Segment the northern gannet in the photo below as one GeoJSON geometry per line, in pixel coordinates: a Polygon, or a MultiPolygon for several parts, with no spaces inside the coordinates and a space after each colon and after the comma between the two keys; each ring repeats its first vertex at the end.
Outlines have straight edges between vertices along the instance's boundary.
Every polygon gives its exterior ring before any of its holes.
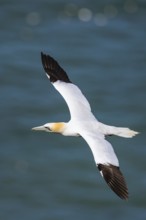
{"type": "Polygon", "coordinates": [[[70,113],[71,118],[69,122],[47,123],[41,126],[32,128],[34,130],[40,130],[48,132],[53,132],[61,134],[67,136],[81,136],[87,143],[92,151],[93,155],[96,165],[102,176],[105,180],[111,189],[122,199],[128,199],[128,189],[125,180],[119,167],[119,162],[111,144],[104,138],[108,135],[115,135],[127,138],[130,138],[139,133],[128,128],[119,127],[111,126],[104,124],[100,122],[96,119],[91,111],[91,108],[89,103],[79,88],[74,84],[70,80],[68,76],[55,59],[48,55],[41,53],[42,64],[48,78],[58,92],[62,95],[66,102],[68,106],[70,113]]]}

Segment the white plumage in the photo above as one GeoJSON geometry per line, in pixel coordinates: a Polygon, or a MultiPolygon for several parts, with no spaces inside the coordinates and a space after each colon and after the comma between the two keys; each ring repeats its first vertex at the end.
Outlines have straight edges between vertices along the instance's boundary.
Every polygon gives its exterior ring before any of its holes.
{"type": "Polygon", "coordinates": [[[135,136],[138,132],[133,131],[128,128],[123,128],[111,126],[103,124],[97,120],[91,112],[91,108],[89,103],[78,87],[71,82],[66,73],[53,58],[48,55],[41,53],[42,61],[43,66],[46,73],[51,82],[58,92],[62,95],[66,102],[68,106],[70,112],[71,120],[67,123],[63,122],[55,123],[46,123],[45,125],[33,128],[33,130],[43,130],[49,132],[54,132],[59,133],[66,136],[81,136],[87,143],[92,151],[95,162],[101,174],[107,183],[110,187],[120,198],[124,199],[128,199],[128,190],[123,176],[119,168],[119,162],[111,144],[105,139],[105,135],[116,135],[129,138],[135,136]]]}

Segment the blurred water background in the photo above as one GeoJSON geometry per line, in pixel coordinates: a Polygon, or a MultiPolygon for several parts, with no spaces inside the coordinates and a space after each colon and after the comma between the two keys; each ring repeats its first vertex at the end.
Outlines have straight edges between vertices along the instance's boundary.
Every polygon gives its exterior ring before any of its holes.
{"type": "Polygon", "coordinates": [[[146,220],[146,147],[145,143],[146,129],[146,6],[145,0],[104,0],[100,1],[94,0],[42,0],[38,1],[0,0],[0,85],[0,115],[1,119],[0,136],[0,220],[24,220],[28,219],[35,220],[86,220],[91,219],[146,220]],[[49,82],[43,71],[40,56],[41,51],[48,53],[56,58],[69,75],[71,80],[79,86],[88,99],[95,115],[99,120],[105,123],[120,126],[127,126],[142,133],[132,139],[124,139],[116,137],[109,138],[119,158],[121,167],[129,186],[130,198],[128,202],[122,201],[110,190],[102,179],[95,166],[92,155],[86,143],[81,138],[65,137],[51,134],[31,132],[31,128],[50,121],[69,121],[68,109],[64,101],[49,82]]]}

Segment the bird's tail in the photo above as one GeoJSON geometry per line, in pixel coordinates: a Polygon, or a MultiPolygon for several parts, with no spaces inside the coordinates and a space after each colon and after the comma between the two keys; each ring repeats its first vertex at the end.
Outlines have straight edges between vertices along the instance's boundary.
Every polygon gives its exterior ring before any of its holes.
{"type": "Polygon", "coordinates": [[[114,127],[113,132],[113,134],[118,136],[127,138],[131,138],[138,134],[139,132],[132,130],[128,128],[118,127],[114,127]]]}
{"type": "Polygon", "coordinates": [[[123,127],[119,127],[111,126],[100,123],[98,124],[100,127],[100,129],[104,135],[114,135],[127,138],[131,138],[138,134],[139,132],[132,130],[128,128],[123,127]]]}

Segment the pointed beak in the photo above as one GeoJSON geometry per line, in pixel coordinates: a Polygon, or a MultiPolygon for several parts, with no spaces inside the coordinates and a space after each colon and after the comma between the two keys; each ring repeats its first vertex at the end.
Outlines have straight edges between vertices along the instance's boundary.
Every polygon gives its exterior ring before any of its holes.
{"type": "Polygon", "coordinates": [[[33,127],[32,130],[39,131],[44,131],[45,130],[44,126],[39,126],[37,127],[33,127]]]}

